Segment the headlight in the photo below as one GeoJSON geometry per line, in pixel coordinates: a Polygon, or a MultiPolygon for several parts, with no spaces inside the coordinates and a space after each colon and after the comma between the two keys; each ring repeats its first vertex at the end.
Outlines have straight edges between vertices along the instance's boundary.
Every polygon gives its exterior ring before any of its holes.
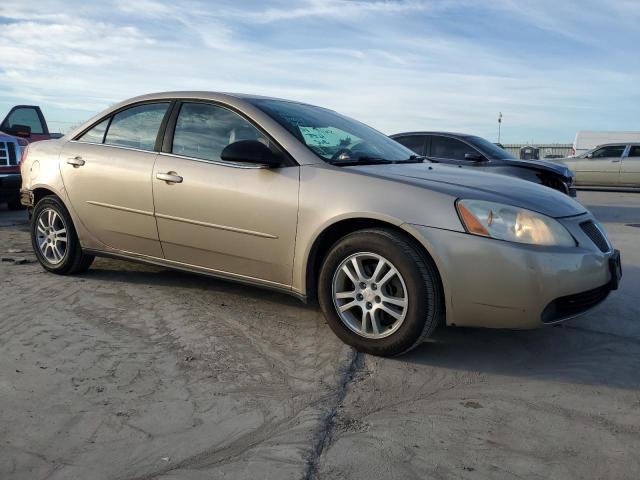
{"type": "Polygon", "coordinates": [[[487,201],[475,200],[457,200],[456,207],[462,222],[468,232],[477,235],[503,240],[521,243],[548,246],[576,246],[576,242],[566,228],[553,218],[531,211],[517,207],[487,201]]]}

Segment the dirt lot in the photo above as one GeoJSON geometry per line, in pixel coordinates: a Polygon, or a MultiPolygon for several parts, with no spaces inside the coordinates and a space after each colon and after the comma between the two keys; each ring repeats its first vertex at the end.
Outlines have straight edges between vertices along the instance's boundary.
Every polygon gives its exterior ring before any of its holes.
{"type": "Polygon", "coordinates": [[[590,314],[559,327],[525,332],[445,329],[411,354],[392,360],[355,354],[332,335],[318,310],[286,296],[209,279],[100,258],[85,276],[59,277],[43,272],[30,252],[25,215],[0,209],[0,255],[27,259],[27,263],[0,262],[0,479],[148,479],[271,478],[275,479],[498,478],[638,478],[640,442],[640,229],[627,224],[640,224],[640,193],[581,192],[579,198],[604,222],[624,260],[623,287],[590,314]]]}

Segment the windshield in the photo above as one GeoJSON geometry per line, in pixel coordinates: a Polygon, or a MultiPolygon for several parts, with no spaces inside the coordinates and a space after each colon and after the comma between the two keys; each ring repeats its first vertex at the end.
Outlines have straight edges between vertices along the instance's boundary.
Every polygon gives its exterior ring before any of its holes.
{"type": "Polygon", "coordinates": [[[473,136],[468,136],[464,139],[481,150],[484,154],[490,158],[495,159],[511,159],[515,158],[514,156],[505,150],[496,145],[481,137],[473,136]]]}
{"type": "Polygon", "coordinates": [[[274,119],[295,136],[317,155],[329,163],[351,163],[411,161],[417,158],[415,153],[383,134],[359,122],[324,108],[286,101],[267,99],[253,99],[252,103],[274,119]]]}

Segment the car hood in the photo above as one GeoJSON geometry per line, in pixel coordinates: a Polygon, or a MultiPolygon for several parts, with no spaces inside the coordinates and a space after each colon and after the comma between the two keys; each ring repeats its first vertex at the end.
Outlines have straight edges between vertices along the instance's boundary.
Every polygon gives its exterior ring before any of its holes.
{"type": "Polygon", "coordinates": [[[2,132],[0,132],[0,141],[4,141],[15,140],[15,137],[12,136],[4,133],[2,132]]]}
{"type": "Polygon", "coordinates": [[[340,167],[364,174],[411,184],[450,195],[456,198],[470,198],[504,203],[538,212],[548,216],[559,218],[582,214],[588,212],[582,205],[568,196],[550,188],[531,182],[512,177],[448,165],[421,163],[414,164],[392,164],[340,167]]]}
{"type": "Polygon", "coordinates": [[[555,162],[559,162],[561,163],[565,161],[570,161],[575,160],[582,159],[582,157],[576,156],[568,156],[570,157],[565,157],[553,159],[553,161],[556,165],[557,163],[555,162]]]}
{"type": "Polygon", "coordinates": [[[541,160],[526,160],[511,158],[507,158],[503,159],[498,159],[499,165],[506,165],[539,170],[550,172],[560,175],[566,178],[570,178],[574,175],[569,168],[561,164],[549,161],[541,160]]]}

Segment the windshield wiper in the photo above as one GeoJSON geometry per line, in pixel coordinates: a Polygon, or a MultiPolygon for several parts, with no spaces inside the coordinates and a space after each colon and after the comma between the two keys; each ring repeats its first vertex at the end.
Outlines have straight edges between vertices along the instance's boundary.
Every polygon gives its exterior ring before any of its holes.
{"type": "Polygon", "coordinates": [[[425,156],[417,155],[411,155],[408,159],[393,161],[393,163],[422,163],[426,160],[428,160],[429,159],[425,156]]]}
{"type": "Polygon", "coordinates": [[[394,164],[417,163],[422,163],[429,158],[423,156],[415,155],[411,155],[408,159],[396,160],[384,159],[384,158],[368,156],[361,156],[354,159],[351,158],[343,160],[335,160],[329,163],[334,165],[345,166],[349,166],[373,164],[394,164]]]}
{"type": "Polygon", "coordinates": [[[353,159],[351,158],[343,160],[336,160],[329,162],[333,165],[344,166],[350,166],[372,164],[389,164],[394,163],[394,161],[378,157],[365,156],[361,156],[353,159]]]}

